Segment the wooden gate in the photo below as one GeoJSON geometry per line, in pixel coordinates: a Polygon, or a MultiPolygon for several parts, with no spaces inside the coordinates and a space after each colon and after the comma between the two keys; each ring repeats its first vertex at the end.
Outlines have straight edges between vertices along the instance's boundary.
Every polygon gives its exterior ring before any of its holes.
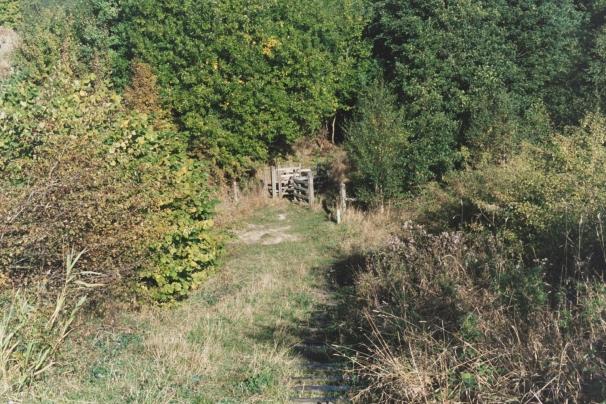
{"type": "Polygon", "coordinates": [[[266,168],[264,177],[265,187],[269,192],[269,195],[273,198],[277,198],[288,197],[295,201],[306,203],[313,205],[315,200],[314,177],[312,170],[308,168],[302,168],[300,164],[297,166],[285,167],[273,166],[266,168]]]}

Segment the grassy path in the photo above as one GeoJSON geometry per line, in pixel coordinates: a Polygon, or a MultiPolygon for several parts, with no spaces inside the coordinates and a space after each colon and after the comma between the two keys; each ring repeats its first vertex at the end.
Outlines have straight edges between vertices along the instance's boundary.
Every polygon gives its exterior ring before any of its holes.
{"type": "Polygon", "coordinates": [[[116,325],[106,330],[99,330],[68,347],[73,357],[68,358],[69,366],[60,368],[37,390],[40,401],[107,402],[159,403],[165,402],[204,403],[287,402],[292,395],[293,384],[307,360],[292,348],[303,341],[302,329],[313,324],[313,318],[327,301],[326,272],[334,260],[342,229],[327,221],[322,214],[294,206],[263,208],[236,232],[241,236],[229,245],[220,270],[190,300],[175,308],[149,308],[140,313],[117,315],[116,325]]]}

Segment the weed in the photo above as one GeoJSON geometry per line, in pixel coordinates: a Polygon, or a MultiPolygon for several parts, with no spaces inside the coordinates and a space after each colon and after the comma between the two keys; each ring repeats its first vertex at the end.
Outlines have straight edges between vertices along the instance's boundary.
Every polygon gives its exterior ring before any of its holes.
{"type": "Polygon", "coordinates": [[[260,394],[270,387],[276,383],[275,376],[273,371],[269,369],[265,369],[249,377],[240,384],[240,388],[244,390],[249,394],[254,394],[252,395],[260,394]]]}
{"type": "Polygon", "coordinates": [[[604,288],[592,281],[570,281],[561,293],[563,301],[553,306],[548,298],[545,268],[536,265],[527,267],[494,238],[471,237],[461,232],[428,233],[424,228],[407,223],[399,236],[382,249],[369,254],[355,281],[354,299],[360,304],[352,314],[350,327],[358,333],[362,330],[365,342],[351,359],[356,365],[358,376],[368,384],[356,398],[363,402],[437,402],[450,401],[483,402],[532,401],[552,402],[604,400],[594,380],[605,380],[606,370],[603,355],[596,352],[606,334],[604,288]]]}
{"type": "Polygon", "coordinates": [[[21,291],[14,292],[9,300],[3,302],[3,315],[0,321],[0,396],[9,397],[20,392],[30,385],[43,374],[49,371],[56,364],[56,357],[63,345],[67,336],[72,330],[71,326],[75,319],[76,314],[87,299],[83,296],[77,298],[74,286],[90,287],[90,285],[79,280],[79,274],[75,268],[83,252],[76,254],[72,253],[68,254],[65,260],[65,270],[64,283],[56,298],[50,314],[44,315],[45,310],[43,306],[29,298],[21,291]]]}

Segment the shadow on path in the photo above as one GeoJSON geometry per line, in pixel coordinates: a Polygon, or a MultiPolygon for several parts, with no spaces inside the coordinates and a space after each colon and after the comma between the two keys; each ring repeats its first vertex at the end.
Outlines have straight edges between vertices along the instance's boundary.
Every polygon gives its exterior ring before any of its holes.
{"type": "Polygon", "coordinates": [[[310,404],[327,403],[340,403],[349,402],[348,397],[355,391],[356,382],[352,375],[351,362],[348,358],[355,352],[351,343],[355,340],[347,326],[353,303],[351,292],[357,269],[363,262],[363,257],[355,255],[335,262],[328,268],[324,267],[314,269],[323,279],[325,286],[321,296],[314,306],[313,311],[307,322],[301,323],[296,331],[301,343],[294,346],[292,350],[304,360],[303,376],[294,379],[293,402],[310,404]]]}

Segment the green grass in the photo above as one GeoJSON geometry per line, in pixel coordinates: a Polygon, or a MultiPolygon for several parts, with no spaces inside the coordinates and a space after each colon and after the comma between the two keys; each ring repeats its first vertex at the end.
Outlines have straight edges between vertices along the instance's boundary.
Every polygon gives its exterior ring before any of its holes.
{"type": "Polygon", "coordinates": [[[256,226],[289,227],[287,232],[300,239],[273,245],[247,244],[235,240],[228,245],[221,269],[190,299],[175,307],[147,308],[138,313],[121,313],[112,327],[90,327],[89,335],[81,335],[68,346],[62,365],[35,387],[29,400],[43,402],[114,402],[145,403],[154,402],[201,403],[286,402],[290,394],[289,378],[297,373],[300,360],[288,347],[301,341],[297,330],[308,321],[310,314],[321,302],[325,281],[323,272],[333,259],[343,229],[327,221],[323,214],[291,205],[260,209],[248,222],[256,226]],[[279,221],[278,214],[286,214],[286,219],[279,221]]]}

